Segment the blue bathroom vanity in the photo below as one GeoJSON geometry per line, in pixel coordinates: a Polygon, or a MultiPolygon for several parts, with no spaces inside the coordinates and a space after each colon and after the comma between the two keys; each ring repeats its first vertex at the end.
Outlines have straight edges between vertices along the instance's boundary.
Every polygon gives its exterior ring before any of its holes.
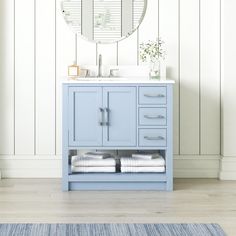
{"type": "Polygon", "coordinates": [[[173,146],[172,148],[173,131],[172,127],[173,117],[172,111],[173,107],[173,87],[174,81],[168,80],[163,81],[146,79],[121,79],[119,80],[114,78],[113,80],[93,79],[66,81],[63,84],[63,165],[62,187],[64,191],[73,190],[173,190],[173,146]],[[164,156],[166,163],[166,171],[163,173],[123,173],[119,172],[113,173],[71,173],[70,157],[79,150],[87,149],[106,150],[148,150],[158,151],[164,156]]]}

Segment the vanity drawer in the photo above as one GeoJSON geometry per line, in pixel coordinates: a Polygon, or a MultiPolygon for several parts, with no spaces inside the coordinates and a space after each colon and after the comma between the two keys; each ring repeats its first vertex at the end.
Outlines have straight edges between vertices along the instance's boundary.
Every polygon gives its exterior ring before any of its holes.
{"type": "Polygon", "coordinates": [[[153,87],[140,87],[139,90],[139,104],[150,104],[148,105],[157,104],[165,104],[167,103],[167,99],[166,97],[167,93],[166,88],[165,86],[157,86],[153,87]]]}
{"type": "Polygon", "coordinates": [[[159,147],[162,146],[166,146],[167,144],[166,139],[167,141],[167,133],[166,129],[139,129],[139,146],[148,146],[152,147],[155,146],[159,147]]]}
{"type": "Polygon", "coordinates": [[[166,108],[156,107],[149,108],[145,107],[146,108],[139,108],[139,125],[150,125],[157,126],[166,125],[167,123],[167,112],[166,108]]]}

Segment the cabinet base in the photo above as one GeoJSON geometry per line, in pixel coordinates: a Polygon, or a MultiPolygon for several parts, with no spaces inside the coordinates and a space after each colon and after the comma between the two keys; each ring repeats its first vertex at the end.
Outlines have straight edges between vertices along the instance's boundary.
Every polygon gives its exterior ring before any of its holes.
{"type": "Polygon", "coordinates": [[[68,174],[67,178],[63,178],[62,184],[62,188],[64,191],[75,190],[152,190],[173,191],[173,182],[169,181],[167,173],[79,173],[77,174],[68,174]]]}
{"type": "Polygon", "coordinates": [[[87,183],[82,182],[70,182],[68,185],[69,189],[67,190],[134,190],[162,190],[162,191],[166,190],[170,190],[172,189],[167,189],[167,183],[165,182],[139,182],[137,183],[131,182],[85,182],[87,183]]]}

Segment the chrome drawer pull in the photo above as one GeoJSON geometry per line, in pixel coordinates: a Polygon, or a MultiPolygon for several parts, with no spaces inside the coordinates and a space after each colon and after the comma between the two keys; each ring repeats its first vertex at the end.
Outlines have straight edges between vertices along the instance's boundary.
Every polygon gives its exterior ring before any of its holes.
{"type": "Polygon", "coordinates": [[[145,118],[150,119],[164,119],[165,117],[161,115],[155,115],[157,116],[153,115],[144,115],[145,118]]]}
{"type": "Polygon", "coordinates": [[[144,94],[145,97],[152,98],[162,98],[166,96],[163,94],[144,94]]]}
{"type": "Polygon", "coordinates": [[[153,137],[148,136],[144,136],[144,139],[149,140],[164,140],[165,138],[161,136],[153,137]]]}
{"type": "Polygon", "coordinates": [[[105,125],[108,126],[110,125],[109,118],[110,120],[109,114],[110,116],[110,109],[109,108],[105,108],[106,114],[106,118],[105,125]]]}
{"type": "Polygon", "coordinates": [[[100,114],[100,116],[99,125],[102,126],[104,125],[103,118],[104,109],[103,108],[99,108],[100,114]]]}

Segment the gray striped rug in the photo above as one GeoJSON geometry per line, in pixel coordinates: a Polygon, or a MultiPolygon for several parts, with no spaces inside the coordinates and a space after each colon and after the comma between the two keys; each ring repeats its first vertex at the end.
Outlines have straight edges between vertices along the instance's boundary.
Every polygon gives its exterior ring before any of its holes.
{"type": "Polygon", "coordinates": [[[0,236],[224,236],[226,235],[218,224],[0,224],[0,236]]]}

